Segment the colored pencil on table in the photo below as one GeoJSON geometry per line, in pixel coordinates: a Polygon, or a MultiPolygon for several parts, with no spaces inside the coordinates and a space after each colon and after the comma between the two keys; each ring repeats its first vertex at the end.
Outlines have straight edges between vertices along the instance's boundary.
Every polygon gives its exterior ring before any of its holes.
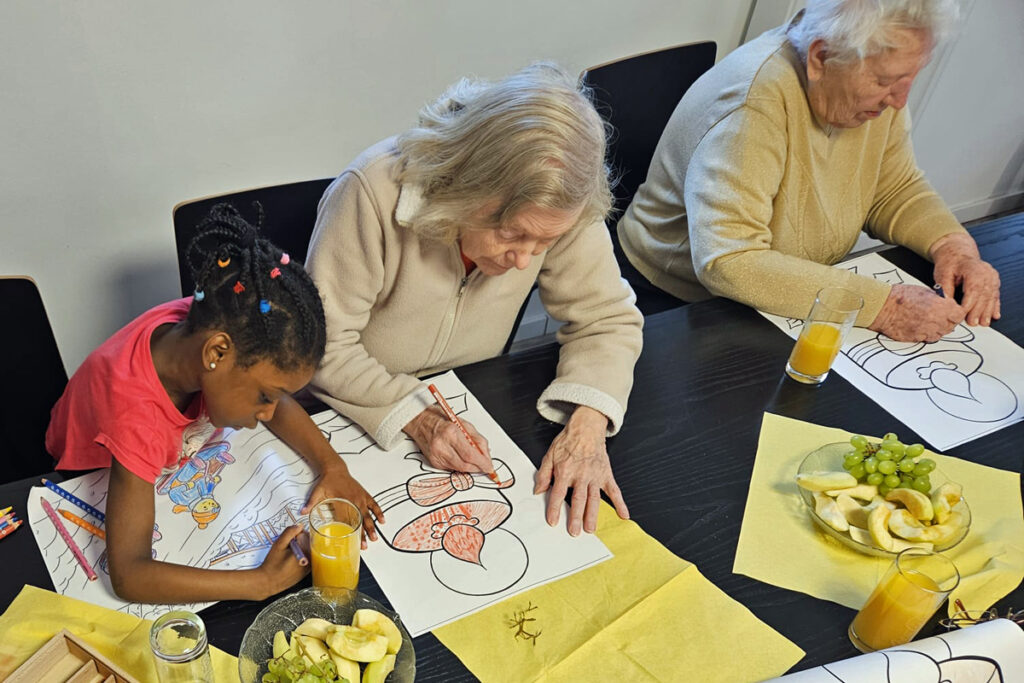
{"type": "Polygon", "coordinates": [[[80,548],[73,539],[50,504],[45,499],[41,498],[40,502],[50,520],[54,525],[58,533],[62,538],[78,562],[86,572],[90,582],[98,579],[97,575],[90,565],[80,548]]]}
{"type": "Polygon", "coordinates": [[[0,511],[0,516],[6,515],[6,514],[12,510],[13,506],[9,506],[0,511]]]}
{"type": "Polygon", "coordinates": [[[0,518],[0,528],[16,520],[16,513],[11,513],[4,515],[0,518]]]}
{"type": "Polygon", "coordinates": [[[23,523],[22,520],[19,520],[14,523],[7,526],[0,530],[0,539],[5,537],[14,531],[23,523]]]}
{"type": "Polygon", "coordinates": [[[66,519],[101,539],[105,540],[105,531],[97,527],[71,512],[63,509],[57,511],[66,519]]]}
{"type": "MultiPolygon", "coordinates": [[[[482,449],[470,435],[454,411],[433,383],[428,386],[436,401],[450,421],[455,424],[473,447],[482,455],[486,456],[482,449]]],[[[500,479],[493,470],[485,473],[495,484],[501,484],[500,479]]]]}
{"type": "Polygon", "coordinates": [[[301,566],[307,566],[309,562],[305,554],[299,545],[296,539],[293,538],[289,543],[291,549],[296,558],[301,566]]]}
{"type": "Polygon", "coordinates": [[[94,507],[78,498],[55,483],[44,478],[40,481],[47,487],[66,500],[79,507],[103,523],[105,520],[105,515],[94,507]]]}

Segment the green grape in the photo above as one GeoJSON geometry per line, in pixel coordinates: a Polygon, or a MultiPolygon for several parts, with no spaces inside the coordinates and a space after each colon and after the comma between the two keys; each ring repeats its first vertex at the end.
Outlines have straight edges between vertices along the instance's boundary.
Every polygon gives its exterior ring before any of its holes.
{"type": "Polygon", "coordinates": [[[883,484],[878,486],[879,494],[883,496],[884,496],[890,492],[891,488],[883,483],[883,484]]]}
{"type": "Polygon", "coordinates": [[[864,459],[862,463],[867,473],[871,474],[876,472],[879,461],[873,455],[864,459]]]}
{"type": "Polygon", "coordinates": [[[855,465],[862,462],[865,456],[856,453],[852,453],[848,454],[844,457],[843,465],[845,469],[849,469],[855,465]]]}
{"type": "Polygon", "coordinates": [[[278,675],[271,673],[267,673],[262,676],[261,683],[280,683],[280,679],[278,675]]]}
{"type": "Polygon", "coordinates": [[[912,488],[920,492],[927,494],[929,493],[931,488],[930,481],[927,476],[918,476],[913,481],[912,488]]]}
{"type": "Polygon", "coordinates": [[[898,487],[901,482],[901,480],[899,476],[895,474],[887,474],[884,479],[884,485],[890,488],[890,489],[898,487]]]}
{"type": "Polygon", "coordinates": [[[871,485],[878,486],[884,481],[885,475],[880,472],[874,472],[867,475],[866,482],[871,485]]]}
{"type": "Polygon", "coordinates": [[[902,472],[912,472],[915,468],[915,463],[909,459],[902,459],[898,464],[898,469],[902,472]]]}
{"type": "Polygon", "coordinates": [[[930,470],[926,467],[924,467],[918,463],[916,464],[911,472],[915,477],[923,476],[928,474],[930,470]]]}
{"type": "Polygon", "coordinates": [[[267,664],[268,669],[271,674],[278,675],[287,667],[281,660],[277,658],[273,658],[268,661],[267,664]]]}
{"type": "Polygon", "coordinates": [[[853,476],[858,480],[861,480],[865,476],[866,472],[864,465],[862,463],[858,463],[849,469],[849,473],[853,476]]]}
{"type": "Polygon", "coordinates": [[[337,676],[337,668],[334,662],[330,660],[324,660],[319,663],[319,667],[323,673],[323,676],[329,679],[335,679],[337,676]]]}
{"type": "Polygon", "coordinates": [[[881,448],[896,452],[902,444],[898,440],[885,438],[881,444],[881,448]]]}
{"type": "Polygon", "coordinates": [[[862,451],[866,449],[868,445],[868,440],[863,436],[859,435],[855,435],[850,438],[850,444],[858,450],[862,451]]]}
{"type": "Polygon", "coordinates": [[[316,675],[311,672],[305,672],[293,682],[296,683],[321,683],[321,677],[316,675]]]}
{"type": "Polygon", "coordinates": [[[892,460],[893,456],[892,452],[886,449],[879,449],[875,454],[876,458],[881,461],[885,461],[892,460]]]}
{"type": "Polygon", "coordinates": [[[925,458],[918,461],[916,465],[923,468],[927,468],[926,473],[929,473],[935,469],[936,464],[933,460],[925,458]]]}
{"type": "Polygon", "coordinates": [[[889,432],[890,433],[886,433],[883,437],[883,441],[899,441],[898,437],[895,433],[889,432]]]}
{"type": "Polygon", "coordinates": [[[877,465],[877,471],[885,475],[892,475],[897,469],[897,463],[891,460],[880,460],[877,465]]]}
{"type": "Polygon", "coordinates": [[[919,443],[915,443],[907,446],[906,451],[907,455],[911,457],[916,457],[920,455],[924,452],[924,446],[919,443]]]}

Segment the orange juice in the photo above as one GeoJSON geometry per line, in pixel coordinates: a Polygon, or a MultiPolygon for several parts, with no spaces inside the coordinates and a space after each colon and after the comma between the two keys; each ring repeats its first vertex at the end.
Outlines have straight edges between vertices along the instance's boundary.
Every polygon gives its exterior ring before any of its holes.
{"type": "Polygon", "coordinates": [[[802,332],[798,338],[789,360],[789,364],[792,369],[801,374],[814,377],[822,375],[828,372],[841,346],[841,338],[839,328],[829,324],[820,322],[811,322],[802,332]]]}
{"type": "Polygon", "coordinates": [[[872,649],[878,650],[910,642],[933,614],[947,595],[932,578],[915,571],[895,571],[888,580],[877,586],[853,621],[850,628],[851,634],[872,649]]]}
{"type": "Polygon", "coordinates": [[[343,522],[331,521],[318,526],[311,532],[311,546],[313,585],[320,588],[343,588],[355,590],[358,583],[361,535],[358,530],[343,522]]]}

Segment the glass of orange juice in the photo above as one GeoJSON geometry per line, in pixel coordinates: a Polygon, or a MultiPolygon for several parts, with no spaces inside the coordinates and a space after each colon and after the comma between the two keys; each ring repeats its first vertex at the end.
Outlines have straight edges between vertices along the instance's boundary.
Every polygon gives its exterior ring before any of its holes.
{"type": "Polygon", "coordinates": [[[358,582],[362,528],[362,516],[358,507],[349,500],[341,498],[330,498],[322,501],[312,508],[308,516],[311,551],[313,586],[326,589],[337,588],[355,590],[358,582]]]}
{"type": "Polygon", "coordinates": [[[825,380],[847,334],[852,327],[864,303],[863,298],[855,292],[841,287],[830,287],[819,290],[791,354],[786,366],[786,372],[792,378],[805,384],[819,384],[825,380]]]}
{"type": "Polygon", "coordinates": [[[899,553],[850,625],[848,632],[851,641],[861,652],[869,652],[909,643],[959,583],[960,576],[953,562],[941,554],[922,548],[909,548],[899,553]]]}

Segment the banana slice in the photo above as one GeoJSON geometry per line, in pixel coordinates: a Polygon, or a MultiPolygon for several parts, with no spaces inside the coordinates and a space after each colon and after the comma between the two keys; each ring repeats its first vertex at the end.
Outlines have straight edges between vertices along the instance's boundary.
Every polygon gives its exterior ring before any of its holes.
{"type": "Polygon", "coordinates": [[[358,662],[372,662],[380,659],[387,654],[388,640],[383,636],[369,632],[353,626],[336,626],[334,630],[328,635],[327,644],[334,653],[348,659],[358,662]]]}
{"type": "Polygon", "coordinates": [[[931,500],[923,493],[913,489],[905,488],[897,488],[891,490],[885,497],[886,500],[901,503],[916,519],[924,521],[931,521],[934,516],[933,506],[931,500]]]}
{"type": "Polygon", "coordinates": [[[857,479],[847,472],[830,472],[818,471],[816,472],[798,474],[796,480],[798,485],[803,488],[810,491],[823,491],[848,488],[855,486],[857,483],[857,479]]]}
{"type": "Polygon", "coordinates": [[[387,653],[396,654],[402,646],[402,636],[398,627],[389,617],[378,611],[370,609],[359,609],[353,615],[352,626],[386,637],[388,641],[387,653]]]}

